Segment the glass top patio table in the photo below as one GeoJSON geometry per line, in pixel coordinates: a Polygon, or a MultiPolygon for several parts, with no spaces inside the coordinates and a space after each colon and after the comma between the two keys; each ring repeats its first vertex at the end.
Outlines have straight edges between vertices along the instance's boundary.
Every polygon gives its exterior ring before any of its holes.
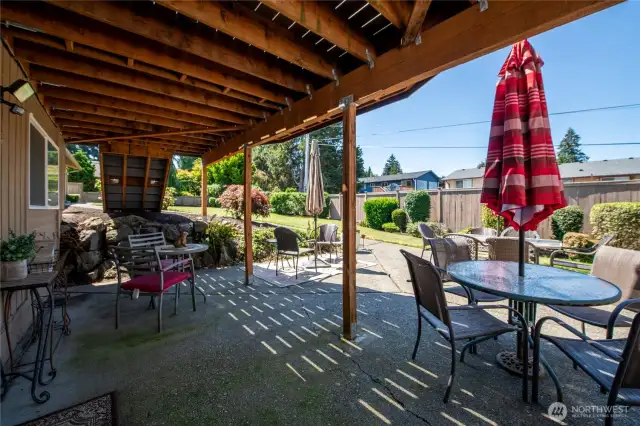
{"type": "Polygon", "coordinates": [[[618,301],[622,295],[618,287],[606,281],[590,275],[586,275],[562,269],[538,265],[529,264],[525,265],[525,278],[518,277],[518,263],[501,261],[465,261],[452,264],[448,268],[448,272],[452,279],[459,283],[474,289],[501,296],[517,301],[547,304],[588,306],[609,304],[618,301]]]}

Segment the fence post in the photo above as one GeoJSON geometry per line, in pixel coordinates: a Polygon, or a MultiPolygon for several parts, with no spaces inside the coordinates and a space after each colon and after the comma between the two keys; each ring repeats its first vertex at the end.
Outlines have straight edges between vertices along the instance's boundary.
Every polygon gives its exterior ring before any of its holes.
{"type": "Polygon", "coordinates": [[[443,222],[444,212],[444,192],[442,189],[438,189],[439,207],[439,213],[438,222],[441,223],[445,223],[443,222]]]}
{"type": "Polygon", "coordinates": [[[401,208],[400,201],[400,191],[398,190],[396,190],[396,198],[398,205],[399,208],[401,208]]]}

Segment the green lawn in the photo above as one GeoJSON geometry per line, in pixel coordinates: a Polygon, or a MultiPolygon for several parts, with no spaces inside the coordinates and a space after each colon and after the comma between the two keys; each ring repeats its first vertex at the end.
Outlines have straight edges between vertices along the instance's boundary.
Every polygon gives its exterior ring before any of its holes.
{"type": "MultiPolygon", "coordinates": [[[[366,239],[386,242],[396,244],[421,248],[422,246],[422,240],[418,238],[404,234],[398,234],[390,233],[363,227],[364,228],[358,228],[362,234],[366,235],[366,239]]],[[[272,213],[269,217],[265,218],[258,217],[254,217],[253,220],[259,222],[263,222],[306,230],[313,227],[313,218],[309,217],[289,216],[276,214],[272,213]]],[[[172,206],[168,210],[195,214],[200,214],[200,207],[177,206],[172,206]]],[[[214,215],[225,217],[229,216],[224,209],[209,207],[207,211],[208,215],[214,215]]],[[[341,227],[341,221],[335,220],[318,218],[318,224],[335,224],[341,227]]]]}

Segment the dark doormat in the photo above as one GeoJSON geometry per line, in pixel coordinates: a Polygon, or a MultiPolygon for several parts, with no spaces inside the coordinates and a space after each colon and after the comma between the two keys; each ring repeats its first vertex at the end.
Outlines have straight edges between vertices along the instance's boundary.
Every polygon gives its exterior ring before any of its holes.
{"type": "Polygon", "coordinates": [[[79,426],[83,425],[100,426],[119,426],[116,391],[94,398],[65,409],[59,410],[23,424],[20,426],[79,426]]]}

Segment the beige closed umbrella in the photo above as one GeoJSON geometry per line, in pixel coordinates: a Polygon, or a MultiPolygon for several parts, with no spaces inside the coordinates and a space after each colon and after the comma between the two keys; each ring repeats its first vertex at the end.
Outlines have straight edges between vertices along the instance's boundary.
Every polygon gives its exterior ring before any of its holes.
{"type": "MultiPolygon", "coordinates": [[[[308,214],[314,216],[314,232],[316,239],[318,230],[317,219],[318,215],[321,214],[325,207],[323,179],[322,175],[319,149],[317,141],[312,141],[309,160],[309,168],[308,183],[306,201],[306,210],[308,214]]],[[[315,251],[315,258],[316,270],[317,268],[317,248],[315,251]]]]}

